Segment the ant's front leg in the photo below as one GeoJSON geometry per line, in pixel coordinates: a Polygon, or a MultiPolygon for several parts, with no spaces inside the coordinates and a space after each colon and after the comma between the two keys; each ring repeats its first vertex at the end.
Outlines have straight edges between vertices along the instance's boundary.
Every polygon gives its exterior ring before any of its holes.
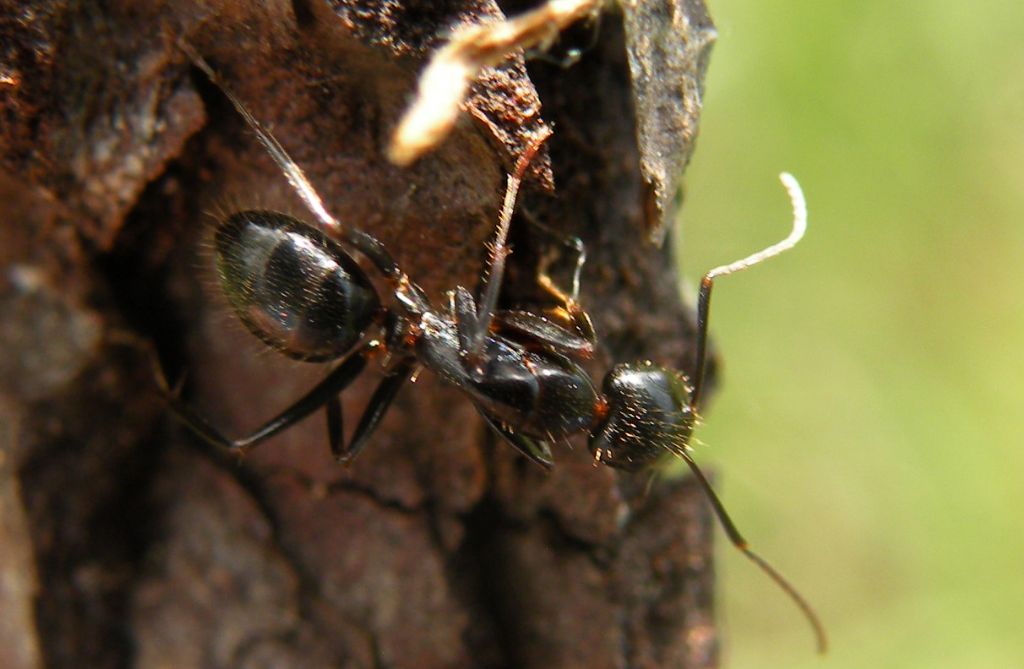
{"type": "Polygon", "coordinates": [[[585,247],[581,239],[555,230],[541,222],[524,210],[523,217],[530,226],[555,240],[566,249],[571,260],[573,270],[570,291],[566,292],[557,284],[548,271],[554,259],[543,257],[535,278],[537,286],[543,294],[543,303],[536,308],[503,310],[494,314],[495,330],[520,336],[554,351],[576,358],[589,358],[593,356],[597,340],[590,317],[579,303],[580,276],[586,259],[585,247]]]}
{"type": "Polygon", "coordinates": [[[566,249],[569,255],[573,257],[572,264],[573,270],[570,289],[568,293],[557,284],[548,272],[552,261],[546,258],[542,258],[536,279],[538,287],[556,302],[556,308],[545,312],[551,317],[564,322],[594,345],[597,339],[589,316],[579,303],[580,284],[583,267],[586,261],[586,251],[584,243],[579,237],[562,232],[542,222],[524,208],[521,212],[522,217],[533,229],[554,240],[566,249]]]}

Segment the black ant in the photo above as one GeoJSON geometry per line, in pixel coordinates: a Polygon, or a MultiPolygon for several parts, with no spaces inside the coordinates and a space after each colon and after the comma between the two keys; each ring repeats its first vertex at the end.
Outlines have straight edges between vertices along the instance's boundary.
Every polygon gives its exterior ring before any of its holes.
{"type": "Polygon", "coordinates": [[[531,312],[496,310],[508,250],[506,242],[520,182],[550,130],[530,145],[509,176],[496,234],[477,300],[461,285],[451,292],[446,309],[433,308],[423,290],[411,281],[379,240],[332,217],[299,166],[198,55],[185,48],[194,63],[231,101],[317,220],[314,225],[274,211],[248,210],[232,214],[220,224],[214,240],[222,288],[240,320],[265,343],[292,359],[314,362],[341,360],[328,376],[299,400],[247,436],[229,440],[173,392],[166,393],[173,410],[184,423],[207,442],[243,453],[325,406],[330,447],[338,462],[349,462],[360,453],[404,383],[420,368],[429,369],[467,395],[492,429],[531,460],[547,468],[554,464],[548,443],[587,431],[594,460],[628,472],[646,469],[670,453],[683,459],[695,476],[731,542],[785,591],[812,624],[820,652],[826,648],[825,632],[812,608],[782,575],[750,549],[688,450],[705,377],[708,316],[714,279],[754,265],[795,246],[806,228],[806,207],[798,184],[788,173],[780,176],[794,206],[794,226],[788,238],[742,260],[710,270],[702,279],[699,296],[696,371],[692,383],[685,373],[648,362],[614,365],[598,391],[588,374],[572,359],[587,355],[593,346],[588,319],[576,303],[581,252],[572,294],[560,296],[577,332],[531,312]],[[391,361],[387,374],[373,394],[348,444],[344,444],[340,394],[364,369],[370,356],[386,354],[391,361]],[[393,288],[396,308],[384,308],[374,286],[344,246],[365,256],[393,288]]]}

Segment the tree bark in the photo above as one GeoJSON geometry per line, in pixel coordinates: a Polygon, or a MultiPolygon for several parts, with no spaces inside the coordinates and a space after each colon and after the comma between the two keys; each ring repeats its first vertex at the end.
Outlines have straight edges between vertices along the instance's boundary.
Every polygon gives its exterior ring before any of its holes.
{"type": "MultiPolygon", "coordinates": [[[[158,2],[0,1],[0,199],[2,211],[0,346],[0,665],[13,668],[47,667],[712,667],[718,658],[712,617],[711,527],[702,496],[688,479],[648,482],[593,465],[581,439],[556,448],[556,469],[546,474],[494,438],[464,396],[426,373],[401,395],[367,450],[347,469],[332,463],[322,419],[310,419],[253,452],[243,463],[201,444],[166,415],[142,341],[152,341],[168,371],[188,375],[187,398],[230,434],[242,434],[289,404],[325,373],[324,367],[284,361],[265,351],[234,320],[218,291],[208,246],[217,217],[240,208],[272,208],[309,218],[285,180],[220,92],[193,69],[178,44],[185,39],[273,132],[306,172],[335,216],[378,237],[438,305],[455,285],[476,286],[503,193],[505,174],[542,123],[556,129],[534,171],[520,208],[562,233],[582,237],[588,251],[580,301],[594,319],[601,346],[590,370],[598,380],[613,362],[643,359],[692,370],[693,319],[680,303],[672,253],[651,246],[621,16],[605,15],[593,46],[587,28],[575,36],[587,49],[573,67],[518,60],[486,73],[467,102],[468,117],[442,146],[407,170],[387,164],[382,152],[425,60],[453,25],[522,10],[481,0],[418,3],[393,0],[158,2]]],[[[503,301],[535,305],[537,267],[560,257],[561,244],[518,220],[503,301]]],[[[372,370],[344,396],[345,416],[355,418],[381,375],[372,370]]]]}

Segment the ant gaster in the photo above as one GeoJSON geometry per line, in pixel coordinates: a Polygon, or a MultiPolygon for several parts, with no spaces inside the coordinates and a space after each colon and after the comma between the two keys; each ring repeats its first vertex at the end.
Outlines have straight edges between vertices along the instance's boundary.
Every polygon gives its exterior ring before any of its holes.
{"type": "Polygon", "coordinates": [[[210,443],[243,453],[325,406],[330,447],[338,462],[349,462],[361,451],[404,383],[420,368],[429,369],[467,395],[492,429],[531,460],[547,468],[553,464],[549,443],[586,431],[595,461],[626,471],[645,470],[670,453],[686,461],[732,543],[785,591],[812,625],[820,652],[827,646],[823,627],[809,604],[782,575],[749,547],[688,450],[705,379],[708,316],[714,279],[744,269],[795,246],[806,228],[806,208],[798,183],[788,174],[780,175],[793,204],[794,225],[788,238],[744,259],[711,270],[702,279],[698,301],[696,369],[692,382],[685,373],[648,362],[615,365],[605,378],[600,391],[573,358],[589,355],[593,346],[588,318],[575,302],[583,254],[579,254],[572,296],[562,295],[564,312],[573,316],[576,332],[530,312],[496,310],[507,250],[506,241],[519,187],[530,162],[550,131],[529,145],[509,176],[496,234],[478,298],[461,286],[450,292],[446,309],[436,309],[377,239],[333,217],[301,169],[199,55],[184,47],[194,63],[227,96],[317,220],[314,225],[274,211],[248,210],[234,213],[221,223],[215,236],[218,272],[229,303],[249,330],[272,348],[293,359],[316,362],[341,360],[328,376],[299,400],[247,436],[229,440],[173,392],[166,393],[174,412],[189,428],[210,443]],[[392,362],[372,396],[348,444],[344,444],[340,394],[364,370],[368,358],[383,351],[392,362]],[[373,285],[345,247],[365,256],[393,289],[396,307],[385,310],[373,285]]]}

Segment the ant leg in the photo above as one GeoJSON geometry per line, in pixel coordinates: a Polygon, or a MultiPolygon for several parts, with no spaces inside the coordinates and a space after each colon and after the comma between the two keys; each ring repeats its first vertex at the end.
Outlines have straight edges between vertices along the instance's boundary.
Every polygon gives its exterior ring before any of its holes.
{"type": "Polygon", "coordinates": [[[546,442],[529,438],[515,432],[490,416],[478,407],[478,411],[492,429],[500,436],[530,460],[549,470],[554,466],[553,456],[549,446],[546,442]]]}
{"type": "Polygon", "coordinates": [[[596,341],[577,335],[575,328],[571,330],[547,318],[528,311],[518,310],[503,310],[496,313],[493,320],[497,330],[502,333],[512,332],[524,335],[532,342],[545,346],[551,350],[571,357],[582,358],[592,358],[596,341]]]}
{"type": "Polygon", "coordinates": [[[361,452],[396,397],[400,389],[413,373],[415,366],[414,360],[408,359],[398,363],[397,368],[379,384],[366,407],[350,443],[347,448],[335,450],[332,442],[332,452],[339,463],[348,464],[361,452]]]}
{"type": "Polygon", "coordinates": [[[340,399],[340,394],[335,394],[326,402],[325,409],[329,444],[330,450],[335,459],[339,460],[343,454],[344,425],[343,418],[343,411],[340,399]]]}
{"type": "Polygon", "coordinates": [[[819,654],[825,654],[828,645],[827,636],[819,617],[811,606],[788,580],[769,563],[751,549],[726,511],[723,505],[707,479],[692,457],[683,448],[676,452],[682,457],[697,480],[731,543],[759,568],[785,592],[801,611],[813,629],[819,654]]]}
{"type": "Polygon", "coordinates": [[[479,327],[475,300],[470,292],[462,286],[457,286],[455,290],[449,293],[451,311],[455,320],[460,350],[469,352],[474,344],[473,338],[479,327]]]}
{"type": "Polygon", "coordinates": [[[541,221],[531,213],[524,209],[521,213],[528,224],[532,227],[553,239],[566,248],[575,256],[571,295],[567,295],[552,282],[546,271],[541,273],[542,278],[542,287],[550,291],[553,296],[563,301],[576,301],[579,295],[581,271],[586,261],[586,251],[584,243],[579,237],[566,234],[541,221]]]}
{"type": "MultiPolygon", "coordinates": [[[[526,336],[531,340],[554,351],[577,357],[588,358],[593,355],[596,337],[589,317],[577,303],[581,270],[586,258],[585,249],[580,239],[561,234],[527,214],[526,221],[571,249],[575,256],[571,295],[565,294],[543,270],[538,274],[538,285],[558,303],[556,307],[544,310],[542,315],[523,310],[504,310],[491,312],[491,326],[502,332],[511,331],[526,336]]],[[[459,323],[460,344],[464,350],[471,350],[472,343],[469,337],[473,330],[460,324],[464,320],[472,323],[476,318],[475,307],[467,291],[460,289],[455,295],[453,310],[459,323]]]]}
{"type": "Polygon", "coordinates": [[[489,330],[497,305],[498,296],[504,275],[505,261],[509,252],[507,240],[519,188],[526,171],[542,144],[552,133],[548,128],[529,146],[517,162],[513,172],[509,175],[505,194],[494,239],[490,244],[490,258],[481,284],[480,299],[476,315],[476,323],[467,323],[468,328],[463,336],[468,343],[466,351],[468,360],[472,367],[478,367],[486,335],[489,330]]]}
{"type": "Polygon", "coordinates": [[[696,416],[703,388],[706,368],[708,321],[712,289],[715,278],[741,271],[775,256],[794,247],[802,238],[806,230],[807,222],[807,211],[806,202],[799,184],[793,176],[785,172],[780,175],[780,179],[789,196],[793,212],[792,228],[790,234],[783,240],[747,257],[729,264],[713,268],[705,274],[702,280],[698,300],[697,317],[696,365],[693,387],[689,400],[689,407],[696,416]]]}
{"type": "Polygon", "coordinates": [[[408,284],[416,300],[426,305],[426,298],[419,289],[415,288],[382,243],[367,233],[342,223],[327,210],[321,198],[301,168],[290,156],[273,134],[258,121],[241,100],[219,77],[210,65],[189,45],[182,41],[178,45],[212,83],[220,89],[256,135],[258,140],[280,169],[296,193],[316,218],[321,228],[329,235],[351,245],[370,260],[394,284],[408,284]]]}
{"type": "MultiPolygon", "coordinates": [[[[330,401],[346,388],[366,366],[366,354],[372,347],[368,345],[350,356],[304,396],[282,412],[245,437],[233,440],[226,437],[203,416],[190,406],[179,399],[175,394],[164,393],[175,416],[199,437],[212,445],[238,451],[243,455],[260,443],[295,424],[322,406],[327,405],[329,417],[331,412],[330,401]]],[[[337,416],[340,427],[340,409],[337,416]]]]}
{"type": "Polygon", "coordinates": [[[587,257],[584,242],[578,237],[565,234],[542,222],[528,212],[523,211],[524,217],[528,224],[550,237],[569,250],[575,257],[571,288],[571,292],[567,294],[556,284],[547,271],[547,262],[540,270],[537,277],[538,286],[558,303],[558,310],[552,315],[569,324],[583,337],[593,344],[597,339],[590,317],[579,304],[580,282],[581,273],[587,257]]]}

